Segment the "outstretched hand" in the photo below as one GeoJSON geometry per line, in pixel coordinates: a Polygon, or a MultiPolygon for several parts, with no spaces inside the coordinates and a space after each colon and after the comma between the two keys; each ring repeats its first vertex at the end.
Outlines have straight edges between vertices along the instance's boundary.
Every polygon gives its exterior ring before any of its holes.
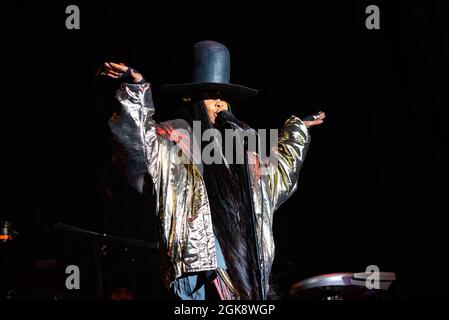
{"type": "Polygon", "coordinates": [[[134,83],[138,83],[142,81],[143,77],[140,73],[133,69],[127,66],[123,63],[105,62],[104,62],[99,71],[99,75],[108,77],[114,79],[118,79],[129,73],[130,76],[133,82],[134,83]]]}
{"type": "Polygon", "coordinates": [[[324,122],[323,120],[326,116],[327,115],[323,112],[321,110],[318,114],[314,115],[313,116],[313,120],[303,120],[303,122],[307,128],[315,126],[320,125],[324,122]]]}

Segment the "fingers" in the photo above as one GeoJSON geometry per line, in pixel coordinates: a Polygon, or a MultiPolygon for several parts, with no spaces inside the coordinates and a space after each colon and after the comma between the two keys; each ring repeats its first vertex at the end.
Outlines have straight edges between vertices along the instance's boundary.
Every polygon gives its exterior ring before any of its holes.
{"type": "Polygon", "coordinates": [[[316,120],[310,121],[305,121],[304,124],[306,127],[310,127],[322,124],[324,121],[320,119],[316,120]]]}
{"type": "Polygon", "coordinates": [[[114,69],[114,71],[122,72],[122,73],[127,71],[128,68],[129,67],[122,63],[116,63],[110,62],[109,64],[112,69],[114,69]]]}
{"type": "Polygon", "coordinates": [[[126,72],[128,68],[129,67],[122,63],[119,64],[111,62],[104,62],[103,67],[104,65],[104,69],[109,70],[111,70],[115,72],[121,73],[126,72]]]}
{"type": "Polygon", "coordinates": [[[101,73],[101,75],[116,79],[120,78],[123,74],[123,73],[127,71],[128,67],[123,63],[104,62],[102,68],[103,69],[101,73]]]}
{"type": "Polygon", "coordinates": [[[320,111],[318,113],[314,115],[314,120],[321,120],[325,118],[326,116],[326,114],[324,112],[320,111]]]}
{"type": "Polygon", "coordinates": [[[102,75],[107,76],[111,78],[116,79],[117,79],[121,77],[121,75],[117,75],[112,71],[106,71],[102,73],[104,74],[102,75]]]}
{"type": "Polygon", "coordinates": [[[325,112],[320,111],[318,114],[319,118],[317,119],[324,119],[326,116],[325,112]]]}
{"type": "Polygon", "coordinates": [[[115,76],[119,77],[123,75],[123,73],[115,71],[111,69],[107,70],[106,69],[106,73],[111,74],[115,76]]]}
{"type": "Polygon", "coordinates": [[[305,126],[309,128],[317,125],[320,125],[325,122],[322,120],[326,118],[326,114],[324,112],[320,111],[313,117],[316,119],[309,121],[304,121],[305,126]]]}

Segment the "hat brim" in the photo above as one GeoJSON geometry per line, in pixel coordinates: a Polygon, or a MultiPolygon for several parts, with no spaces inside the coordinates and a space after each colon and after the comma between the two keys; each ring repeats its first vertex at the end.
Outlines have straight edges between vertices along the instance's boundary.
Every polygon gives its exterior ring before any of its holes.
{"type": "Polygon", "coordinates": [[[243,86],[234,84],[212,83],[185,83],[183,84],[170,84],[158,86],[155,90],[162,92],[173,93],[181,95],[184,98],[188,98],[193,99],[202,97],[204,93],[217,93],[218,96],[226,100],[241,100],[250,98],[255,96],[258,94],[258,90],[243,86]]]}

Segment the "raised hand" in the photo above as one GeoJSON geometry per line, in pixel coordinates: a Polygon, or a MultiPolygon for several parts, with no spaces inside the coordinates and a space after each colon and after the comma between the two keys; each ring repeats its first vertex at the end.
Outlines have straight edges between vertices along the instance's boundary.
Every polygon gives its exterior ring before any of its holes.
{"type": "Polygon", "coordinates": [[[319,113],[310,117],[306,117],[307,120],[303,120],[303,122],[308,128],[313,126],[320,125],[324,122],[323,120],[326,116],[326,114],[324,112],[320,111],[319,113]],[[309,118],[311,118],[314,120],[309,120],[309,118]]]}
{"type": "Polygon", "coordinates": [[[138,83],[142,81],[144,77],[140,73],[133,69],[123,63],[104,62],[99,71],[99,75],[108,77],[114,79],[119,79],[123,77],[130,77],[133,83],[138,83]]]}

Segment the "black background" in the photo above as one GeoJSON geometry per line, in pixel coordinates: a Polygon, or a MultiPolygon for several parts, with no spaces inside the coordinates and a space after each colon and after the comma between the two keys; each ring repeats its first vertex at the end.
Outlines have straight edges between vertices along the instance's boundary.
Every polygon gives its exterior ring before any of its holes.
{"type": "MultiPolygon", "coordinates": [[[[231,53],[232,82],[260,89],[259,97],[232,107],[239,118],[257,128],[279,128],[290,114],[304,116],[322,109],[327,115],[325,124],[311,130],[312,143],[302,171],[298,192],[276,213],[274,226],[277,245],[274,273],[284,290],[300,279],[319,274],[350,271],[361,272],[369,265],[378,265],[382,271],[395,271],[398,278],[395,294],[397,298],[448,298],[447,226],[447,125],[449,54],[449,5],[447,1],[348,1],[271,2],[263,4],[187,1],[182,3],[143,1],[33,3],[17,2],[13,8],[2,9],[3,76],[2,93],[2,170],[0,215],[12,221],[22,234],[36,230],[37,211],[46,224],[62,221],[97,231],[109,230],[109,225],[125,220],[130,226],[123,234],[142,238],[143,214],[123,216],[108,213],[101,187],[108,175],[109,153],[106,124],[94,95],[93,74],[101,61],[122,61],[140,70],[152,84],[189,82],[193,43],[205,39],[215,40],[226,44],[231,53]],[[68,4],[78,4],[81,11],[81,30],[67,30],[65,9],[68,4]],[[367,30],[365,8],[371,4],[379,5],[381,14],[381,30],[367,30]]],[[[166,120],[178,106],[155,94],[156,120],[166,120]]]]}

